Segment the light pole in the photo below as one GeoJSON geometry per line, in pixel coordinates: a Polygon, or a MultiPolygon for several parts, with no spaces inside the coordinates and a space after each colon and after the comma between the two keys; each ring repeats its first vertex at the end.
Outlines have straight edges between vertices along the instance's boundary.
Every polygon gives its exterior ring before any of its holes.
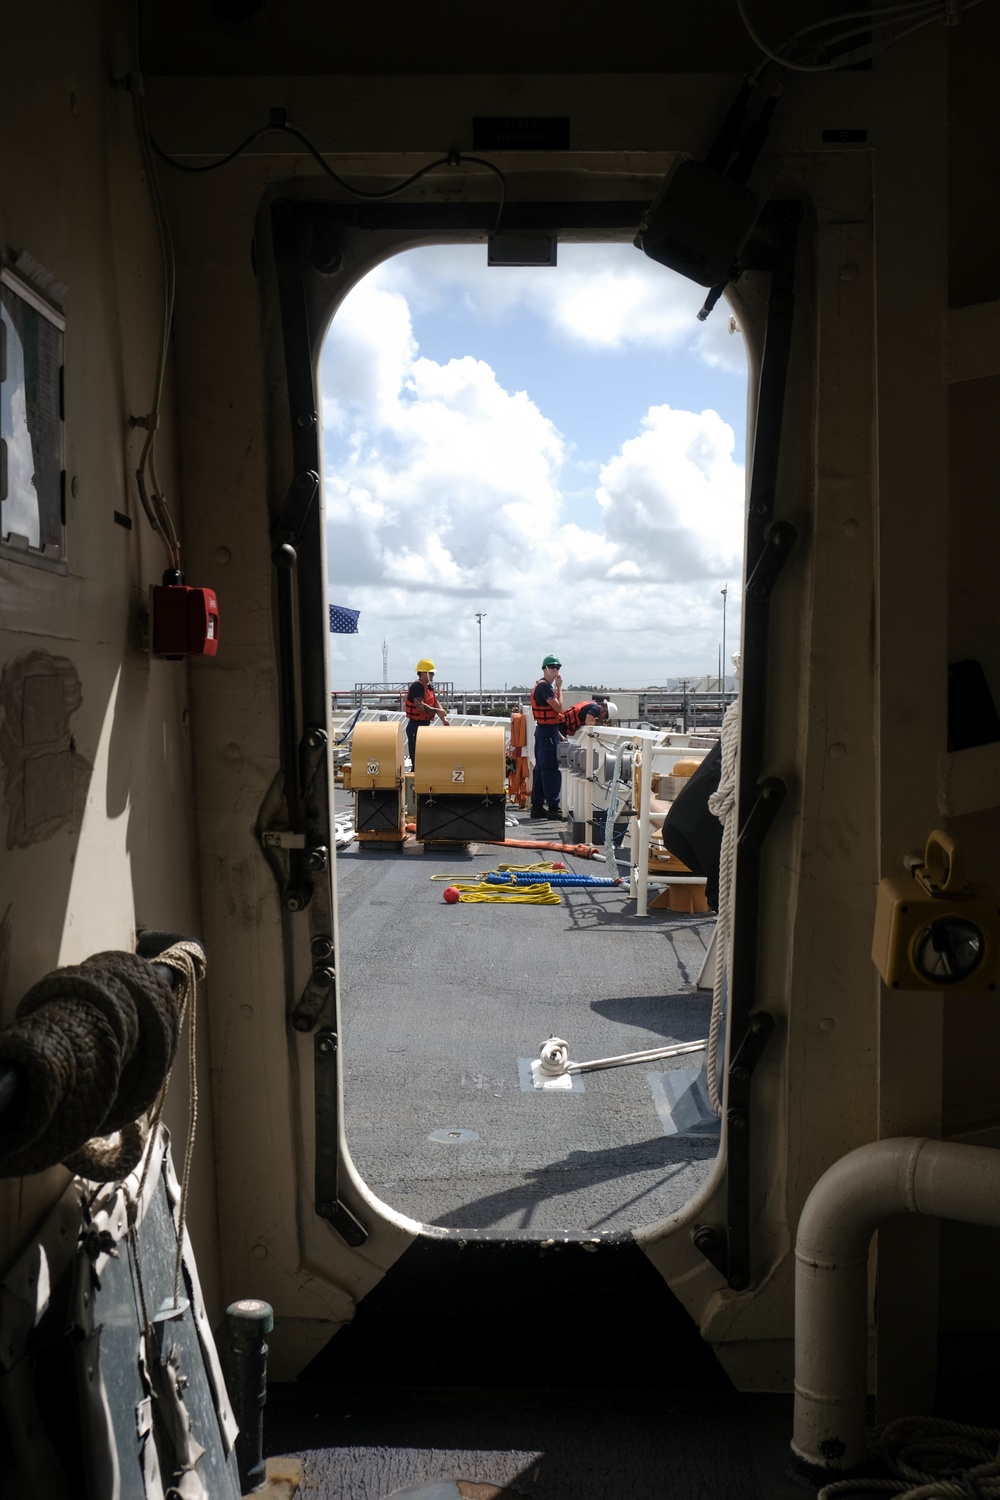
{"type": "Polygon", "coordinates": [[[726,615],[728,588],[728,584],[720,590],[723,600],[722,658],[722,679],[720,685],[722,696],[723,708],[725,708],[725,692],[726,654],[726,615]]]}
{"type": "Polygon", "coordinates": [[[477,618],[479,633],[479,711],[481,715],[483,711],[482,656],[482,622],[486,612],[477,612],[475,617],[477,618]]]}

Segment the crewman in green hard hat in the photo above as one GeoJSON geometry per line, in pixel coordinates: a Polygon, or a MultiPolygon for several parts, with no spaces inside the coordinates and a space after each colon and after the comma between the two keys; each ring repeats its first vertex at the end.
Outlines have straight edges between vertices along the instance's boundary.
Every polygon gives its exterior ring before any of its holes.
{"type": "Polygon", "coordinates": [[[557,656],[550,654],[543,659],[541,676],[532,691],[530,701],[536,725],[534,747],[535,760],[532,785],[530,815],[532,819],[563,819],[560,805],[561,777],[557,753],[558,742],[564,737],[562,728],[565,717],[561,696],[561,662],[557,656]]]}
{"type": "Polygon", "coordinates": [[[435,662],[423,657],[416,665],[417,677],[409,686],[405,703],[407,721],[406,732],[408,752],[412,768],[415,764],[415,748],[418,728],[431,723],[436,715],[444,725],[448,724],[447,713],[438,703],[432,684],[435,671],[435,662]]]}

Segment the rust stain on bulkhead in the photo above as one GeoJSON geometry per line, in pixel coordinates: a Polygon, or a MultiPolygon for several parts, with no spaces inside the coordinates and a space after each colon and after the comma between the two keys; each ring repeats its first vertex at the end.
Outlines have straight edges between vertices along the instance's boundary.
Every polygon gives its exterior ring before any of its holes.
{"type": "Polygon", "coordinates": [[[0,709],[4,715],[0,731],[0,753],[8,818],[6,842],[8,849],[25,848],[47,839],[64,827],[80,828],[92,769],[90,761],[76,751],[69,720],[82,704],[82,688],[75,666],[68,658],[53,656],[41,649],[8,660],[0,677],[0,709]]]}
{"type": "Polygon", "coordinates": [[[0,1009],[2,1009],[4,998],[6,994],[10,962],[12,934],[12,903],[8,903],[0,923],[0,1009]]]}

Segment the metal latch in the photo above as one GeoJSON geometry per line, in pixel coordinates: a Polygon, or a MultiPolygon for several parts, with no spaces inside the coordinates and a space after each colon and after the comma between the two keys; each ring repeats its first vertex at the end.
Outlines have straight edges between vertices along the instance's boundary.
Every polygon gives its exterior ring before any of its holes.
{"type": "Polygon", "coordinates": [[[298,833],[287,830],[264,830],[262,834],[262,841],[263,845],[276,848],[301,850],[305,848],[306,840],[304,833],[298,833]]]}

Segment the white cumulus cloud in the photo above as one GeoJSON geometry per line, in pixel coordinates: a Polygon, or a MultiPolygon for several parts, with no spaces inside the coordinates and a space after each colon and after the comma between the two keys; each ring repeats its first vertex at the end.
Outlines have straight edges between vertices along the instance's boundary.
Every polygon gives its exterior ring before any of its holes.
{"type": "Polygon", "coordinates": [[[497,321],[518,309],[527,308],[570,344],[595,349],[654,348],[665,352],[689,349],[695,358],[715,367],[743,374],[746,368],[742,336],[729,334],[727,304],[723,300],[706,323],[695,318],[706,297],[706,289],[682,279],[628,245],[559,244],[557,268],[509,268],[485,274],[484,255],[467,247],[441,246],[423,248],[413,256],[399,256],[379,269],[387,287],[407,298],[418,312],[435,311],[459,297],[474,314],[497,321]]]}
{"type": "Polygon", "coordinates": [[[686,582],[738,573],[742,542],[743,470],[732,462],[734,432],[713,410],[697,413],[672,410],[669,406],[653,406],[642,420],[642,432],[622,445],[621,451],[602,468],[597,493],[609,541],[629,558],[645,560],[647,571],[654,569],[668,582],[686,582]]]}
{"type": "MultiPolygon", "coordinates": [[[[574,463],[571,443],[523,390],[507,390],[488,363],[469,354],[439,362],[419,354],[409,305],[429,307],[440,294],[442,273],[417,273],[403,256],[371,273],[350,294],[333,322],[321,360],[331,601],[362,610],[359,636],[330,636],[335,687],[381,678],[381,640],[389,642],[389,680],[409,679],[418,656],[431,655],[441,679],[474,687],[478,671],[478,611],[483,611],[484,685],[534,681],[543,653],[561,654],[566,680],[639,687],[678,675],[715,672],[721,623],[720,581],[731,583],[729,638],[735,643],[743,509],[743,470],[734,460],[734,432],[717,414],[650,405],[636,432],[593,473],[574,463]]],[[[621,343],[689,338],[690,308],[681,315],[658,281],[655,307],[645,264],[621,274],[592,247],[573,247],[596,257],[588,272],[584,256],[557,270],[536,315],[566,329],[567,340],[589,338],[621,343]]],[[[451,296],[458,285],[480,314],[498,316],[530,295],[506,277],[487,276],[456,249],[443,249],[451,296]]]]}

